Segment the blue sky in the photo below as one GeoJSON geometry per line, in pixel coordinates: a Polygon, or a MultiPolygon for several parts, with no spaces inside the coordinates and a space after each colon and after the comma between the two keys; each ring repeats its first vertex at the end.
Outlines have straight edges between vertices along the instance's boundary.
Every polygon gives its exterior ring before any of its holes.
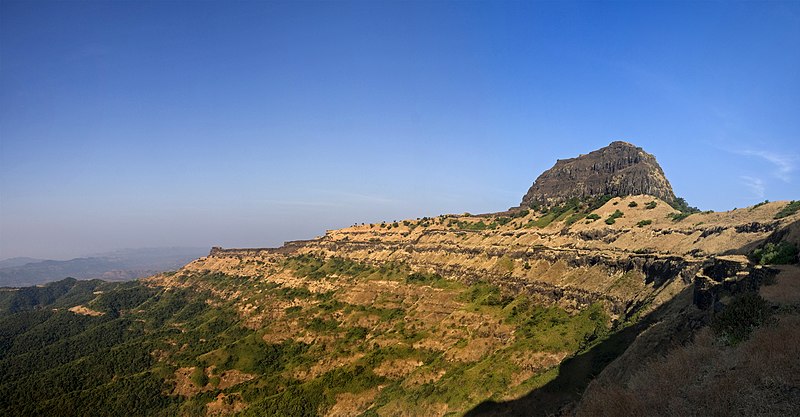
{"type": "Polygon", "coordinates": [[[517,204],[534,179],[558,159],[577,156],[621,139],[634,143],[657,156],[676,193],[702,209],[727,210],[765,200],[800,199],[800,2],[168,2],[16,2],[0,1],[0,258],[19,256],[63,258],[127,247],[158,246],[273,246],[290,239],[308,238],[350,224],[452,213],[499,211],[517,204]]]}

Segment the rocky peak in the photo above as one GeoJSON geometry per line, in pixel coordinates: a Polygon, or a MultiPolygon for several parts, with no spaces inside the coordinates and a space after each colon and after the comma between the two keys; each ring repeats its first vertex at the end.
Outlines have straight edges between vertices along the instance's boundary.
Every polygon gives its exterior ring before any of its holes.
{"type": "Polygon", "coordinates": [[[668,202],[673,202],[676,198],[669,183],[654,156],[646,152],[641,148],[623,141],[615,141],[605,147],[575,158],[558,160],[554,166],[539,176],[522,199],[521,206],[528,206],[535,203],[544,204],[557,204],[572,198],[583,198],[606,195],[617,196],[644,194],[652,195],[668,202]]]}

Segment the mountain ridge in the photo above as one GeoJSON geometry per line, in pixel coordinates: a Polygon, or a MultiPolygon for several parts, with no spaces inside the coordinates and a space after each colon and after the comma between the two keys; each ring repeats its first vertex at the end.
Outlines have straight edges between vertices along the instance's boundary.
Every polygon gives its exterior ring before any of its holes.
{"type": "MultiPolygon", "coordinates": [[[[0,342],[0,413],[7,415],[84,414],[89,403],[112,415],[258,416],[263,415],[324,416],[524,416],[608,414],[609,394],[593,380],[621,385],[650,361],[688,344],[739,300],[773,279],[784,286],[772,290],[775,311],[791,311],[791,283],[764,259],[797,259],[790,249],[800,243],[800,202],[769,202],[725,212],[682,212],[658,197],[646,195],[603,196],[571,198],[496,213],[448,215],[360,225],[328,231],[320,238],[287,242],[279,248],[213,249],[180,269],[125,283],[65,280],[39,287],[0,290],[0,342]]],[[[625,398],[642,416],[671,410],[673,415],[687,415],[686,409],[648,408],[648,404],[625,398]]],[[[791,398],[778,401],[778,410],[792,408],[791,398]]],[[[777,380],[777,392],[789,392],[790,384],[777,380]]],[[[728,410],[711,408],[699,414],[710,415],[728,410]]],[[[661,385],[680,384],[685,380],[668,380],[661,385]]],[[[763,394],[774,387],[757,387],[763,394]]]]}

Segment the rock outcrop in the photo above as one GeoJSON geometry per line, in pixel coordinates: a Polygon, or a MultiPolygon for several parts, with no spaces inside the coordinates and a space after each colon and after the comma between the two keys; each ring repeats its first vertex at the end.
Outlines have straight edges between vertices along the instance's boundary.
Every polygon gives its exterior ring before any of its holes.
{"type": "Polygon", "coordinates": [[[559,204],[571,198],[583,198],[607,195],[612,197],[645,194],[655,196],[669,203],[676,199],[670,184],[654,156],[629,143],[617,141],[608,146],[579,157],[557,161],[553,167],[540,175],[522,199],[521,207],[526,207],[535,204],[559,204]]]}

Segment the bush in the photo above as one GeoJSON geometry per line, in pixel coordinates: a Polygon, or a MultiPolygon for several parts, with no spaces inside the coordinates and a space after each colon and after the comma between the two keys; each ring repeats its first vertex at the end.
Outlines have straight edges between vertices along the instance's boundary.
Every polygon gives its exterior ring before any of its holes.
{"type": "Polygon", "coordinates": [[[675,209],[683,213],[695,213],[700,211],[698,208],[687,205],[689,204],[682,198],[679,197],[670,205],[675,209]]]}
{"type": "Polygon", "coordinates": [[[436,273],[413,272],[406,277],[406,282],[412,284],[416,283],[419,284],[431,284],[439,282],[445,279],[442,276],[436,273]]]}
{"type": "Polygon", "coordinates": [[[638,203],[634,202],[636,201],[632,201],[628,204],[628,208],[629,207],[633,208],[638,206],[638,203]]]}
{"type": "Polygon", "coordinates": [[[614,224],[616,219],[622,217],[623,213],[619,210],[615,210],[615,212],[610,215],[608,219],[604,220],[606,224],[610,225],[614,224]]]}
{"type": "Polygon", "coordinates": [[[517,218],[526,217],[530,212],[530,211],[526,209],[521,209],[523,210],[518,210],[513,212],[510,214],[511,218],[517,218]]]}
{"type": "Polygon", "coordinates": [[[637,223],[637,226],[641,228],[642,227],[652,224],[652,220],[646,219],[648,220],[642,220],[637,223]]]}
{"type": "Polygon", "coordinates": [[[585,218],[585,214],[578,212],[580,213],[575,213],[569,216],[565,221],[565,225],[569,226],[582,219],[585,218]]]}
{"type": "Polygon", "coordinates": [[[750,208],[750,211],[752,211],[756,209],[769,203],[769,200],[766,200],[762,202],[756,204],[750,208]]]}
{"type": "Polygon", "coordinates": [[[774,217],[776,219],[787,217],[796,213],[800,210],[800,201],[791,201],[790,203],[777,213],[774,217]]]}
{"type": "Polygon", "coordinates": [[[208,382],[208,378],[204,371],[203,367],[198,366],[193,369],[190,376],[190,381],[199,387],[204,387],[208,382]]]}
{"type": "Polygon", "coordinates": [[[593,221],[597,220],[601,218],[598,214],[594,213],[593,213],[586,216],[586,219],[593,221]]]}
{"type": "Polygon", "coordinates": [[[680,212],[678,213],[671,213],[667,215],[667,218],[671,218],[673,221],[677,222],[682,220],[694,213],[688,212],[680,212]]]}
{"type": "Polygon", "coordinates": [[[712,320],[712,328],[716,334],[722,338],[727,344],[734,345],[747,339],[754,329],[767,322],[771,315],[771,310],[767,302],[756,292],[748,292],[735,297],[729,305],[712,320]]]}
{"type": "Polygon", "coordinates": [[[657,206],[657,202],[655,201],[650,201],[652,202],[648,202],[645,206],[645,209],[653,209],[657,206]]]}
{"type": "Polygon", "coordinates": [[[777,244],[768,243],[761,248],[755,249],[750,257],[752,261],[762,265],[787,264],[793,264],[797,262],[798,248],[794,244],[784,241],[777,244]]]}

